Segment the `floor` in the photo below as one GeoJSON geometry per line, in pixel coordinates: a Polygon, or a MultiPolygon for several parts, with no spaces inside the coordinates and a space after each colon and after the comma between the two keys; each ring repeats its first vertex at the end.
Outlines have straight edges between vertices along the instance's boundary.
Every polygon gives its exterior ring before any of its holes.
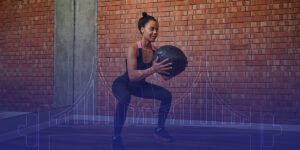
{"type": "MultiPolygon", "coordinates": [[[[175,139],[174,143],[163,143],[154,138],[153,135],[154,126],[126,126],[123,131],[123,140],[126,150],[300,150],[300,132],[283,132],[279,135],[274,131],[267,131],[238,129],[227,128],[207,127],[170,126],[167,128],[169,132],[175,139]]],[[[111,150],[111,136],[113,132],[111,125],[77,125],[68,125],[62,125],[41,130],[38,134],[34,133],[27,136],[23,136],[7,141],[0,143],[0,150],[111,150]]]]}

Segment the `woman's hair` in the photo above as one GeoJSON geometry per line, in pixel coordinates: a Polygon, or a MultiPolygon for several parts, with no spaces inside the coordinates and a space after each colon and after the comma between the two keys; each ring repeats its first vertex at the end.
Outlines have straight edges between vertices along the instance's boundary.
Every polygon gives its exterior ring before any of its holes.
{"type": "Polygon", "coordinates": [[[138,28],[141,34],[142,34],[141,29],[143,27],[145,27],[146,23],[147,23],[151,20],[156,21],[157,23],[157,21],[153,16],[149,16],[146,12],[144,12],[142,13],[143,17],[140,18],[138,22],[138,28]]]}

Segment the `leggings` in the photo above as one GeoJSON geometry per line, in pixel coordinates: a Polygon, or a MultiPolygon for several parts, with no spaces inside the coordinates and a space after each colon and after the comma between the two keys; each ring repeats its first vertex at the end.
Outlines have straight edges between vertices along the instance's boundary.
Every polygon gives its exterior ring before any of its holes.
{"type": "Polygon", "coordinates": [[[114,135],[116,136],[120,136],[122,131],[123,126],[125,121],[129,103],[130,103],[131,95],[148,99],[153,99],[160,100],[161,102],[158,114],[158,127],[163,128],[168,114],[171,106],[172,96],[170,92],[166,89],[162,87],[157,85],[151,84],[145,81],[141,82],[138,84],[129,84],[129,81],[128,76],[124,75],[119,77],[114,81],[112,88],[113,93],[115,97],[116,97],[118,101],[115,112],[114,119],[114,135]]]}

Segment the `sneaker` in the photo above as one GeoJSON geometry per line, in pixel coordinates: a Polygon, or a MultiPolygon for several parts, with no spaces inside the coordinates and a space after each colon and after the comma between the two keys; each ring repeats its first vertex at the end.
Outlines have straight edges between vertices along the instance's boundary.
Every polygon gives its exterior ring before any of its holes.
{"type": "Polygon", "coordinates": [[[165,129],[166,128],[155,128],[154,136],[158,139],[159,139],[165,142],[170,143],[174,141],[174,140],[165,129]]]}
{"type": "Polygon", "coordinates": [[[114,135],[112,138],[112,149],[115,150],[125,150],[124,146],[122,142],[122,138],[119,136],[115,137],[114,135]]]}

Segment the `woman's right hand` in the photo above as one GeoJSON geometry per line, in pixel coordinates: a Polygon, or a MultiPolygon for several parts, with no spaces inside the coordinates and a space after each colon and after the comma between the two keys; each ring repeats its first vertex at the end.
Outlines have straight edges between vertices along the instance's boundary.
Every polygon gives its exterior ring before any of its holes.
{"type": "Polygon", "coordinates": [[[172,63],[169,63],[165,64],[168,60],[168,58],[167,58],[160,62],[156,62],[158,61],[158,57],[156,57],[152,64],[152,68],[154,73],[160,73],[164,74],[169,75],[170,73],[166,71],[172,69],[172,63]]]}

